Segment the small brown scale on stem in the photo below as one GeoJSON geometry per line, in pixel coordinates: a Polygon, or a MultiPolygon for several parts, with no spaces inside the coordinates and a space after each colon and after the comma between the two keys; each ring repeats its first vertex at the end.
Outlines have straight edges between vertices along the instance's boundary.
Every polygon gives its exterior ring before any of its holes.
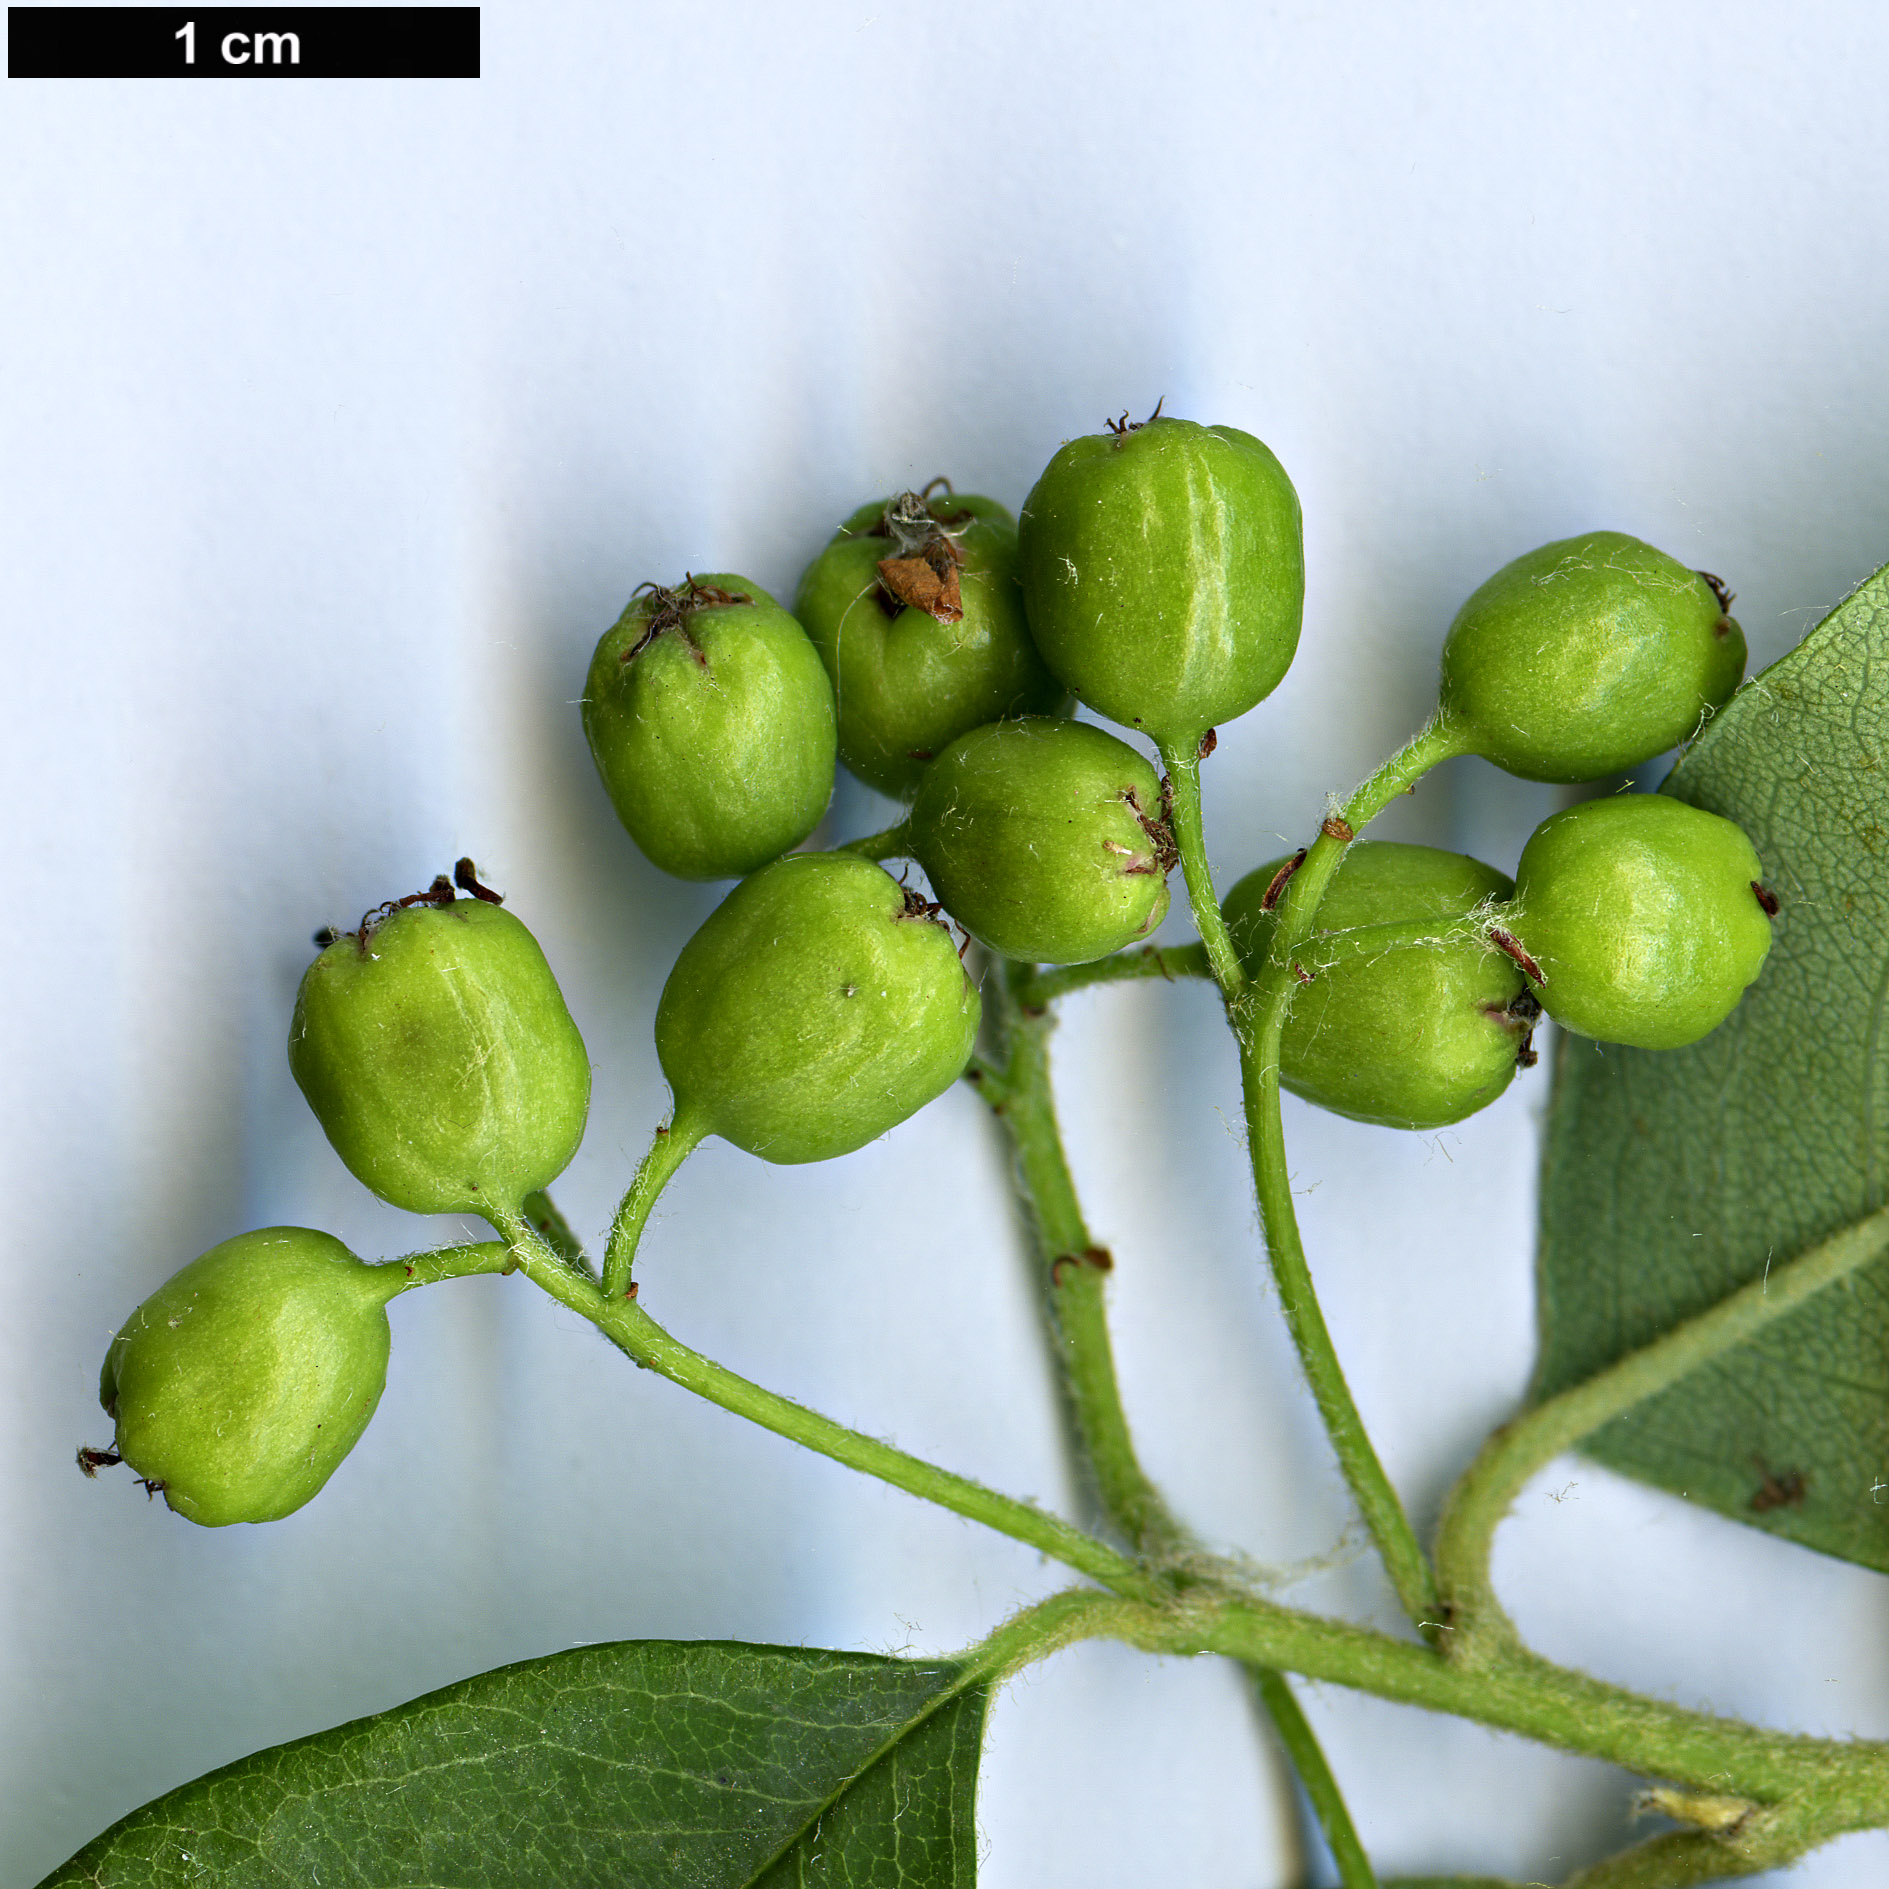
{"type": "Polygon", "coordinates": [[[1112,1255],[1106,1247],[1092,1245],[1078,1253],[1067,1253],[1060,1255],[1053,1260],[1049,1269],[1050,1280],[1053,1287],[1060,1288],[1064,1282],[1064,1274],[1071,1269],[1086,1267],[1105,1274],[1113,1269],[1112,1255]]]}
{"type": "Polygon", "coordinates": [[[1289,881],[1306,859],[1308,849],[1302,847],[1279,868],[1269,883],[1260,901],[1260,909],[1269,912],[1274,910],[1289,881]]]}

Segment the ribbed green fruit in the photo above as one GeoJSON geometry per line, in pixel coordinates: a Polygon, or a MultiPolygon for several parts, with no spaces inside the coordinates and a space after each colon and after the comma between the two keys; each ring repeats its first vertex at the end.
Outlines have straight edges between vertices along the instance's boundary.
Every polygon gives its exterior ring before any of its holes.
{"type": "Polygon", "coordinates": [[[1762,968],[1773,937],[1761,863],[1743,829],[1727,819],[1659,794],[1619,794],[1579,805],[1552,816],[1535,831],[1518,862],[1514,903],[1500,924],[1536,968],[1541,1005],[1556,1022],[1579,1035],[1649,1049],[1679,1048],[1706,1035],[1728,1016],[1762,968]]]}
{"type": "Polygon", "coordinates": [[[737,886],[684,947],[663,990],[654,1024],[659,1059],[676,1096],[676,1129],[690,1138],[711,1132],[764,1159],[785,1164],[823,1160],[852,1151],[891,1129],[948,1088],[969,1060],[980,1018],[980,998],[963,969],[951,933],[922,901],[873,863],[847,854],[798,854],[770,865],[737,886]]]}
{"type": "Polygon", "coordinates": [[[204,1526],[275,1520],[298,1509],[319,1491],[364,1431],[383,1391],[391,1341],[385,1306],[404,1281],[400,1267],[368,1267],[325,1232],[274,1226],[243,1234],[211,1249],[176,1274],[134,1312],[110,1346],[101,1375],[100,1402],[115,1422],[117,1448],[138,1474],[160,1487],[171,1509],[204,1526]]]}
{"type": "MultiPolygon", "coordinates": [[[[1431,1129],[1460,1121],[1499,1098],[1530,1053],[1530,1033],[1539,1010],[1520,971],[1502,954],[1474,940],[1394,949],[1322,970],[1294,996],[1281,1041],[1281,1083],[1306,1100],[1353,1119],[1408,1129],[1431,1129]]],[[[1471,858],[1430,847],[1362,841],[1348,849],[1318,909],[1318,932],[1435,919],[1440,930],[1512,890],[1507,877],[1471,858]]],[[[1271,947],[1276,919],[1262,902],[1286,861],[1281,859],[1247,874],[1227,895],[1223,908],[1236,945],[1249,970],[1258,971],[1271,947]]]]}
{"type": "Polygon", "coordinates": [[[1476,590],[1457,613],[1442,654],[1441,707],[1468,736],[1477,752],[1522,779],[1569,783],[1593,780],[1640,764],[1693,736],[1706,716],[1729,699],[1742,677],[1747,653],[1743,634],[1713,581],[1634,537],[1602,530],[1544,545],[1505,566],[1476,590]]]}
{"type": "Polygon", "coordinates": [[[1064,691],[1044,666],[1027,629],[1016,572],[1016,525],[1007,510],[985,497],[952,494],[932,499],[908,493],[863,506],[848,518],[801,579],[795,608],[828,671],[838,701],[838,755],[861,780],[896,798],[912,794],[928,761],[968,729],[1008,716],[1051,711],[1063,705],[1064,691]],[[937,593],[928,609],[894,594],[894,585],[909,599],[937,593]],[[880,567],[890,560],[894,568],[890,584],[880,567]]]}
{"type": "Polygon", "coordinates": [[[355,1176],[391,1204],[421,1213],[516,1212],[526,1196],[562,1173],[580,1143],[587,1112],[591,1072],[585,1047],[537,942],[521,922],[491,902],[461,900],[401,910],[336,940],[307,968],[298,993],[289,1041],[290,1068],[336,1151],[355,1176]]]}
{"type": "Polygon", "coordinates": [[[1264,443],[1239,430],[1159,417],[1138,428],[1075,439],[1057,451],[1024,504],[1020,522],[1020,569],[1031,632],[1049,667],[1082,701],[1118,723],[1140,727],[1162,740],[1191,747],[1209,727],[1232,720],[1263,700],[1285,675],[1297,647],[1302,613],[1304,577],[1299,501],[1283,468],[1264,443]]]}
{"type": "Polygon", "coordinates": [[[910,813],[909,844],[946,909],[974,936],[1002,955],[1029,962],[1074,963],[1097,959],[1151,934],[1169,910],[1166,876],[1176,859],[1156,773],[1138,752],[1102,730],[1070,720],[1034,717],[984,726],[957,738],[926,771],[910,813]]]}
{"type": "Polygon", "coordinates": [[[594,653],[585,688],[583,724],[599,773],[625,829],[654,864],[679,877],[698,880],[741,876],[794,848],[815,829],[832,794],[836,747],[834,697],[822,662],[799,623],[759,586],[733,574],[711,574],[673,590],[653,589],[633,599],[594,653]]]}

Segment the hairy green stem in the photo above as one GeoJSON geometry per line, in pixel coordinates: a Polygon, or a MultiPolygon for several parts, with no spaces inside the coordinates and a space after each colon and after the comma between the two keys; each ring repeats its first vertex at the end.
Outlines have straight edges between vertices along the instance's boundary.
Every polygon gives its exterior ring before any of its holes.
{"type": "Polygon", "coordinates": [[[845,843],[834,850],[858,855],[872,861],[881,861],[908,855],[909,841],[909,820],[902,820],[892,827],[845,843]]]}
{"type": "Polygon", "coordinates": [[[1049,1065],[1050,1018],[1024,1011],[1015,993],[1031,984],[1029,966],[999,965],[987,983],[1005,1054],[994,1081],[978,1082],[1011,1145],[1021,1199],[1034,1236],[1039,1274],[1059,1383],[1072,1419],[1073,1443],[1100,1510],[1138,1554],[1158,1560],[1176,1553],[1188,1539],[1139,1462],[1120,1397],[1104,1299],[1111,1257],[1092,1237],[1080,1207],[1058,1128],[1049,1065]]]}
{"type": "Polygon", "coordinates": [[[1826,1835],[1889,1822],[1889,1747],[1879,1742],[1819,1739],[1773,1731],[1645,1697],[1515,1650],[1472,1670],[1451,1663],[1426,1646],[1251,1598],[1236,1597],[1138,1618],[1136,1642],[1155,1652],[1212,1651],[1465,1718],[1652,1775],[1769,1804],[1803,1792],[1813,1798],[1826,1835]]]}
{"type": "MultiPolygon", "coordinates": [[[[1284,1668],[1419,1707],[1470,1717],[1565,1749],[1695,1784],[1711,1825],[1665,1834],[1576,1874],[1563,1889],[1683,1889],[1782,1865],[1836,1836],[1889,1822],[1889,1744],[1821,1739],[1763,1729],[1637,1696],[1524,1654],[1508,1655],[1481,1673],[1467,1673],[1420,1646],[1250,1599],[1198,1600],[1182,1606],[1154,1606],[1075,1591],[1055,1596],[1018,1616],[964,1656],[977,1676],[1000,1676],[1080,1638],[1104,1635],[1159,1653],[1220,1652],[1243,1660],[1285,1693],[1276,1722],[1310,1729],[1277,1671],[1284,1668]]],[[[1374,1887],[1368,1860],[1333,1847],[1345,1889],[1374,1887]]],[[[1651,1793],[1651,1807],[1682,1818],[1688,1815],[1685,1791],[1651,1793]]]]}
{"type": "Polygon", "coordinates": [[[1380,923],[1339,930],[1316,931],[1304,940],[1291,958],[1295,980],[1301,971],[1312,977],[1348,964],[1377,959],[1398,950],[1438,948],[1461,944],[1484,944],[1490,951],[1483,923],[1473,915],[1454,919],[1434,918],[1380,923]]]}
{"type": "Polygon", "coordinates": [[[1214,978],[1224,994],[1231,998],[1245,987],[1247,979],[1224,920],[1215,888],[1205,843],[1200,790],[1200,742],[1196,740],[1159,742],[1158,746],[1170,785],[1172,826],[1194,918],[1214,978]]]}
{"type": "MultiPolygon", "coordinates": [[[[1067,1161],[1055,1110],[1049,1047],[1054,1020],[1030,1002],[1045,980],[1028,966],[1008,965],[990,980],[995,1018],[1006,1054],[1003,1067],[978,1081],[1005,1131],[1014,1155],[1019,1189],[1035,1238],[1051,1345],[1072,1424],[1074,1453],[1091,1482],[1102,1513],[1142,1557],[1159,1563],[1186,1556],[1194,1544],[1140,1464],[1120,1397],[1107,1318],[1104,1286],[1113,1261],[1088,1230],[1067,1161]]],[[[1333,1852],[1345,1889],[1376,1889],[1376,1881],[1324,1752],[1282,1675],[1254,1667],[1248,1674],[1333,1852]]]]}
{"type": "Polygon", "coordinates": [[[526,1196],[523,1206],[524,1215],[554,1252],[575,1270],[595,1283],[598,1275],[580,1240],[546,1190],[540,1189],[526,1196]]]}
{"type": "Polygon", "coordinates": [[[591,1286],[556,1257],[523,1218],[499,1224],[521,1271],[552,1298],[591,1321],[633,1360],[715,1404],[814,1451],[1034,1547],[1117,1592],[1132,1598],[1155,1598],[1164,1591],[1162,1583],[1127,1556],[1031,1504],[1001,1494],[853,1430],[746,1379],[692,1350],[664,1330],[634,1299],[591,1286]]]}
{"type": "Polygon", "coordinates": [[[392,1286],[393,1295],[422,1286],[438,1283],[454,1278],[511,1271],[514,1263],[509,1245],[501,1241],[463,1243],[419,1251],[378,1263],[379,1267],[404,1269],[406,1277],[392,1286]]]}
{"type": "Polygon", "coordinates": [[[1576,1873],[1561,1889],[1692,1889],[1785,1866],[1840,1832],[1825,1827],[1814,1800],[1788,1799],[1772,1808],[1757,1810],[1734,1828],[1719,1833],[1694,1830],[1668,1832],[1576,1873]]]}
{"type": "Polygon", "coordinates": [[[1279,1048],[1285,1005],[1279,998],[1261,1018],[1235,1017],[1250,1155],[1268,1255],[1290,1335],[1340,1467],[1406,1613],[1421,1630],[1434,1632],[1441,1614],[1434,1578],[1401,1502],[1378,1457],[1351,1396],[1313,1285],[1292,1199],[1280,1106],[1279,1048]]]}
{"type": "Polygon", "coordinates": [[[601,1285],[607,1297],[620,1298],[629,1291],[636,1248],[653,1207],[667,1183],[705,1135],[706,1127],[679,1112],[670,1124],[657,1128],[654,1140],[619,1205],[609,1234],[601,1285]]]}
{"type": "Polygon", "coordinates": [[[1600,1427],[1801,1307],[1808,1299],[1889,1252],[1889,1209],[1858,1221],[1743,1287],[1587,1380],[1524,1413],[1493,1434],[1447,1500],[1437,1539],[1437,1576],[1453,1633],[1451,1656],[1472,1662],[1486,1642],[1504,1642],[1514,1634],[1490,1583],[1490,1557],[1495,1532],[1526,1483],[1547,1464],[1600,1427]]]}
{"type": "Polygon", "coordinates": [[[1433,1635],[1441,1624],[1435,1581],[1414,1531],[1357,1412],[1316,1297],[1294,1208],[1280,1112],[1279,1061],[1282,1030],[1295,985],[1312,972],[1298,961],[1332,875],[1355,834],[1398,794],[1409,791],[1430,767],[1465,750],[1460,733],[1439,717],[1380,767],[1327,821],[1283,892],[1269,958],[1248,991],[1228,1002],[1229,1020],[1239,1047],[1250,1156],[1268,1253],[1288,1327],[1338,1461],[1405,1611],[1420,1630],[1433,1635]]]}
{"type": "Polygon", "coordinates": [[[967,1668],[967,1681],[999,1684],[1022,1669],[1084,1639],[1119,1637],[1137,1630],[1142,1611],[1140,1604],[1089,1587],[1064,1590],[1015,1614],[984,1639],[955,1658],[967,1668]]]}
{"type": "MultiPolygon", "coordinates": [[[[1213,970],[1204,944],[1163,947],[1145,946],[1082,964],[1033,969],[1016,984],[1017,1000],[1026,1010],[1039,1010],[1070,993],[1099,985],[1148,980],[1212,979],[1213,970]]],[[[1472,917],[1455,921],[1435,920],[1402,921],[1317,933],[1293,954],[1292,964],[1314,974],[1363,957],[1374,957],[1391,950],[1481,941],[1486,931],[1472,917]]]]}
{"type": "Polygon", "coordinates": [[[1370,821],[1398,796],[1412,791],[1424,774],[1440,763],[1470,751],[1465,735],[1440,714],[1364,781],[1327,819],[1280,895],[1269,968],[1277,978],[1287,975],[1294,947],[1312,931],[1318,907],[1348,846],[1370,821]]]}
{"type": "Polygon", "coordinates": [[[872,1476],[1027,1543],[1095,1580],[1128,1605],[1093,1616],[1108,1635],[1162,1654],[1218,1653],[1252,1666],[1292,1672],[1426,1709],[1446,1712],[1708,1792],[1743,1795],[1767,1807],[1791,1799],[1792,1839],[1801,1850],[1849,1830],[1889,1824],[1889,1746],[1874,1741],[1822,1740],[1767,1730],[1646,1698],[1507,1647],[1474,1668],[1443,1659],[1431,1648],[1204,1584],[1180,1596],[1132,1560],[1055,1518],[838,1425],[700,1358],[660,1329],[632,1300],[607,1298],[556,1257],[521,1216],[500,1225],[520,1270],[551,1297],[590,1320],[634,1359],[731,1411],[872,1476]]]}
{"type": "Polygon", "coordinates": [[[1022,1008],[1038,1011],[1066,994],[1095,985],[1155,978],[1172,981],[1182,978],[1211,978],[1213,974],[1205,945],[1196,944],[1167,947],[1145,946],[1082,964],[1032,969],[1017,983],[1016,994],[1022,1008]]]}
{"type": "Polygon", "coordinates": [[[1321,1746],[1288,1681],[1281,1673],[1266,1666],[1249,1666],[1247,1670],[1254,1691],[1268,1715],[1299,1778],[1332,1855],[1343,1889],[1378,1889],[1378,1878],[1358,1837],[1347,1806],[1321,1746]]]}

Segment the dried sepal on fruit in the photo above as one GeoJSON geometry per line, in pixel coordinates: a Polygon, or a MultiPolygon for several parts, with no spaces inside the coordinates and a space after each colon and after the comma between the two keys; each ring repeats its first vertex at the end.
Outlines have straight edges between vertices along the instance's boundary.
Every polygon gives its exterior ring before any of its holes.
{"type": "Polygon", "coordinates": [[[831,797],[837,751],[834,700],[825,669],[800,624],[757,584],[730,573],[689,578],[677,588],[645,586],[596,646],[584,690],[583,723],[595,764],[622,823],[646,856],[665,871],[687,879],[738,877],[792,849],[814,831],[831,797]]]}
{"type": "Polygon", "coordinates": [[[331,941],[303,975],[288,1039],[291,1071],[339,1156],[363,1184],[394,1205],[425,1214],[517,1212],[525,1196],[561,1174],[581,1140],[588,1107],[591,1069],[585,1047],[542,952],[527,928],[488,895],[459,900],[443,877],[428,892],[392,902],[331,941]]]}
{"type": "Polygon", "coordinates": [[[925,771],[908,825],[909,844],[944,906],[971,934],[1000,954],[1026,962],[1073,963],[1094,960],[1151,935],[1169,910],[1167,874],[1177,861],[1159,779],[1142,755],[1107,732],[1071,720],[1035,717],[981,727],[960,737],[925,771]]]}
{"type": "Polygon", "coordinates": [[[910,796],[929,761],[966,730],[1004,717],[1052,711],[1062,705],[1065,691],[1044,666],[1027,629],[1016,571],[1016,525],[1007,510],[989,498],[952,492],[943,481],[863,506],[848,518],[801,579],[795,607],[831,678],[837,701],[839,756],[860,779],[894,797],[910,796]]]}
{"type": "Polygon", "coordinates": [[[1531,837],[1518,862],[1514,900],[1498,918],[1504,944],[1533,981],[1543,1007],[1557,1023],[1579,1035],[1649,1049],[1675,1049],[1699,1040],[1725,1020],[1760,973],[1770,948],[1776,899],[1765,886],[1762,864],[1744,831],[1732,821],[1663,794],[1620,794],[1578,805],[1548,818],[1531,837]]]}
{"type": "Polygon", "coordinates": [[[1208,730],[1242,715],[1272,692],[1297,651],[1305,575],[1298,498],[1280,462],[1261,441],[1237,429],[1157,416],[1139,426],[1125,421],[1063,445],[1026,499],[1020,518],[1020,568],[1031,630],[1048,666],[1079,699],[1116,722],[1141,728],[1165,743],[1195,748],[1208,730]]]}
{"type": "Polygon", "coordinates": [[[362,1434],[382,1395],[391,1344],[385,1305],[405,1284],[398,1266],[367,1266],[327,1233],[299,1227],[272,1227],[245,1233],[214,1247],[177,1273],[134,1311],[110,1346],[101,1375],[100,1402],[114,1421],[116,1451],[177,1513],[206,1526],[277,1520],[302,1506],[320,1490],[362,1434]]]}

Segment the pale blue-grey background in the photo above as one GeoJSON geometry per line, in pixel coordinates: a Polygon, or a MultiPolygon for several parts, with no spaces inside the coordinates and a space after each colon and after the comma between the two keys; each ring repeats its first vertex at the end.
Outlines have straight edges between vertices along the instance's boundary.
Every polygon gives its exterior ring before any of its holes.
{"type": "MultiPolygon", "coordinates": [[[[1758,659],[1775,656],[1889,551],[1884,15],[1864,4],[1078,4],[500,4],[477,83],[8,83],[0,88],[0,684],[7,924],[0,931],[6,1294],[0,1339],[0,1884],[25,1886],[127,1807],[211,1765],[509,1659],[617,1635],[743,1636],[877,1649],[955,1647],[1056,1581],[1035,1556],[808,1457],[637,1373],[517,1282],[477,1281],[402,1301],[382,1414],[321,1499],[273,1528],[196,1532],[115,1476],[83,1482],[72,1448],[105,1439],[94,1374],[114,1326],[169,1270],[245,1225],[313,1222],[378,1255],[440,1234],[372,1201],[329,1154],[287,1077],[281,1043],[309,936],[473,853],[545,942],[598,1063],[593,1129],[561,1193],[594,1233],[665,1102],[648,1023],[668,961],[717,893],[667,883],[632,852],[591,780],[573,709],[589,646],[639,580],[723,567],[785,589],[834,521],[863,498],[941,473],[1015,503],[1060,439],[1151,405],[1260,432],[1299,483],[1310,567],[1304,653],[1278,695],[1223,736],[1207,785],[1215,859],[1228,877],[1278,850],[1425,713],[1441,629],[1465,592],[1522,548],[1594,524],[1633,530],[1730,580],[1758,659]]],[[[644,1249],[646,1300],[680,1335],[770,1384],[1008,1490],[1067,1498],[997,1145],[961,1092],[846,1162],[782,1171],[713,1145],[676,1182],[644,1249]]],[[[1114,1276],[1122,1370],[1151,1464],[1208,1536],[1270,1564],[1335,1563],[1294,1593],[1389,1618],[1308,1413],[1262,1272],[1227,1049],[1204,991],[1137,988],[1073,1002],[1061,1042],[1067,1123],[1114,1276]]],[[[1288,1127],[1316,1270],[1362,1406],[1421,1518],[1527,1377],[1533,1156],[1545,1070],[1459,1132],[1403,1137],[1294,1112],[1288,1127]]],[[[1498,1557],[1506,1594],[1542,1648],[1659,1693],[1815,1730],[1889,1733],[1883,1582],[1570,1463],[1529,1490],[1498,1557]]],[[[987,1884],[1276,1889],[1291,1874],[1293,1815],[1230,1674],[1091,1646],[1025,1676],[998,1706],[982,1803],[987,1884]]],[[[1308,1703],[1385,1870],[1495,1869],[1552,1880],[1626,1836],[1629,1779],[1464,1726],[1321,1690],[1308,1703]]],[[[1549,797],[1461,763],[1395,818],[1508,866],[1549,797]]],[[[1881,1880],[1889,1842],[1836,1845],[1791,1880],[1828,1889],[1881,1880]]],[[[835,818],[857,832],[884,809],[843,788],[835,818]]]]}

